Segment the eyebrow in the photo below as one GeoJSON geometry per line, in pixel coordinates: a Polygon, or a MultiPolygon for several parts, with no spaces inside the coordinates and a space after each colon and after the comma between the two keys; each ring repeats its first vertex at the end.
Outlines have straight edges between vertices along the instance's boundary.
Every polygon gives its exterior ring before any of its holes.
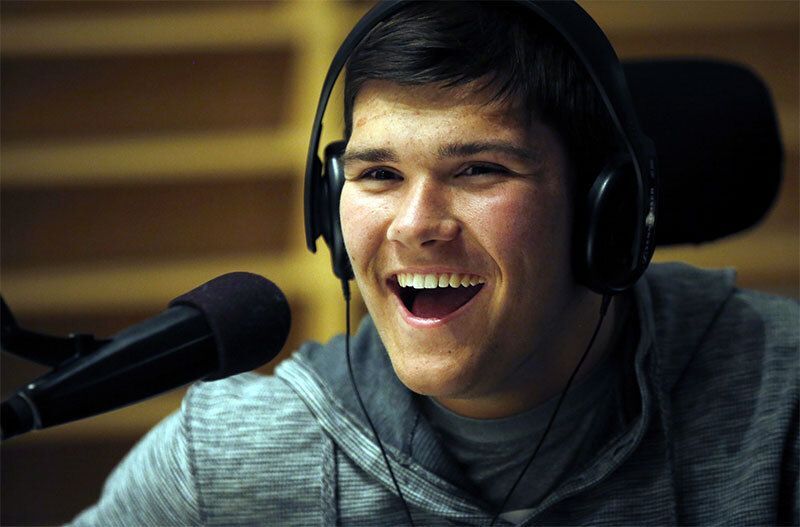
{"type": "MultiPolygon", "coordinates": [[[[449,143],[440,147],[437,152],[437,157],[441,158],[466,157],[482,153],[499,153],[512,156],[523,161],[534,162],[539,161],[539,154],[534,150],[523,148],[513,143],[506,141],[496,140],[498,141],[480,141],[464,143],[449,143]]],[[[387,148],[347,149],[341,159],[345,165],[356,161],[372,163],[398,163],[400,158],[394,150],[387,148]]]]}
{"type": "Polygon", "coordinates": [[[483,141],[463,143],[452,143],[441,146],[437,152],[439,158],[456,157],[468,157],[476,154],[485,153],[498,153],[512,156],[524,161],[534,162],[539,160],[539,154],[534,150],[522,147],[507,141],[498,140],[494,141],[483,141]]]}
{"type": "Polygon", "coordinates": [[[385,163],[390,162],[395,163],[399,162],[399,157],[394,150],[387,148],[381,148],[353,149],[347,148],[342,158],[344,165],[357,161],[373,163],[385,163]]]}

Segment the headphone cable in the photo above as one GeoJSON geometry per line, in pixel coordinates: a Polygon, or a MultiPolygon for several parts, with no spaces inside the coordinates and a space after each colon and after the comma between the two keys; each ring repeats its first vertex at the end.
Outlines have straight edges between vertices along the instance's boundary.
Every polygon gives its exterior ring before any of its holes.
{"type": "Polygon", "coordinates": [[[544,442],[552,426],[564,399],[573,381],[592,348],[606,315],[607,311],[612,299],[612,295],[604,295],[602,301],[599,318],[591,338],[584,352],[573,371],[566,384],[559,398],[546,427],[534,451],[512,486],[507,493],[503,501],[497,510],[489,526],[494,526],[514,491],[531,465],[544,442]]]}
{"type": "Polygon", "coordinates": [[[351,330],[350,307],[350,293],[349,282],[346,280],[342,280],[342,284],[346,310],[346,323],[345,344],[347,365],[349,377],[357,398],[360,408],[366,419],[378,445],[396,491],[403,505],[410,526],[414,527],[413,519],[410,510],[395,476],[384,447],[376,429],[366,409],[355,381],[352,366],[350,348],[350,334],[351,330]]]}

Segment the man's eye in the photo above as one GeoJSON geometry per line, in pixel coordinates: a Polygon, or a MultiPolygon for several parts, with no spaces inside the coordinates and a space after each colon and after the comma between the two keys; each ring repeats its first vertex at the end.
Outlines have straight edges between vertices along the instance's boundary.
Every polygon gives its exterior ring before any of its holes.
{"type": "Polygon", "coordinates": [[[462,171],[459,175],[466,176],[474,176],[490,174],[504,174],[508,173],[508,170],[502,167],[496,165],[482,164],[478,164],[476,165],[471,165],[462,171]]]}
{"type": "Polygon", "coordinates": [[[399,176],[394,172],[390,170],[386,169],[382,169],[372,169],[364,171],[361,175],[361,179],[380,181],[385,181],[399,179],[399,176]]]}

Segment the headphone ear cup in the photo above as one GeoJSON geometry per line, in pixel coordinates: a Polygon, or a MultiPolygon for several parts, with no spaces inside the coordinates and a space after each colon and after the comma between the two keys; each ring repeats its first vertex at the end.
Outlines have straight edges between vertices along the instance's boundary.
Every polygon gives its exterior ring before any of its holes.
{"type": "Polygon", "coordinates": [[[304,189],[304,219],[306,242],[308,249],[312,252],[316,253],[316,240],[321,235],[320,226],[320,203],[322,162],[317,155],[314,155],[307,168],[306,179],[304,189]]]}
{"type": "Polygon", "coordinates": [[[342,190],[345,182],[344,169],[342,158],[346,145],[346,141],[338,141],[328,145],[324,152],[325,157],[323,173],[321,180],[322,188],[319,197],[318,207],[316,212],[321,233],[330,250],[334,274],[342,280],[349,280],[353,278],[352,270],[343,239],[340,218],[339,206],[342,190]]]}
{"type": "Polygon", "coordinates": [[[579,281],[599,294],[616,294],[630,287],[641,276],[641,248],[643,206],[642,199],[642,188],[631,160],[626,157],[619,157],[607,164],[595,180],[585,200],[583,211],[577,215],[578,221],[575,245],[574,264],[579,281]]]}

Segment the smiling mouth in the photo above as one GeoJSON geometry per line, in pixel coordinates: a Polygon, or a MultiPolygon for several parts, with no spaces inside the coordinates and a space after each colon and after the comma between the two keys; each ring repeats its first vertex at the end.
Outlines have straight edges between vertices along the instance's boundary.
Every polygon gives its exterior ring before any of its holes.
{"type": "Polygon", "coordinates": [[[402,273],[395,276],[391,283],[394,291],[408,311],[415,317],[427,319],[441,319],[454,312],[469,302],[482,288],[486,280],[475,275],[450,273],[436,274],[424,274],[402,273]]]}

